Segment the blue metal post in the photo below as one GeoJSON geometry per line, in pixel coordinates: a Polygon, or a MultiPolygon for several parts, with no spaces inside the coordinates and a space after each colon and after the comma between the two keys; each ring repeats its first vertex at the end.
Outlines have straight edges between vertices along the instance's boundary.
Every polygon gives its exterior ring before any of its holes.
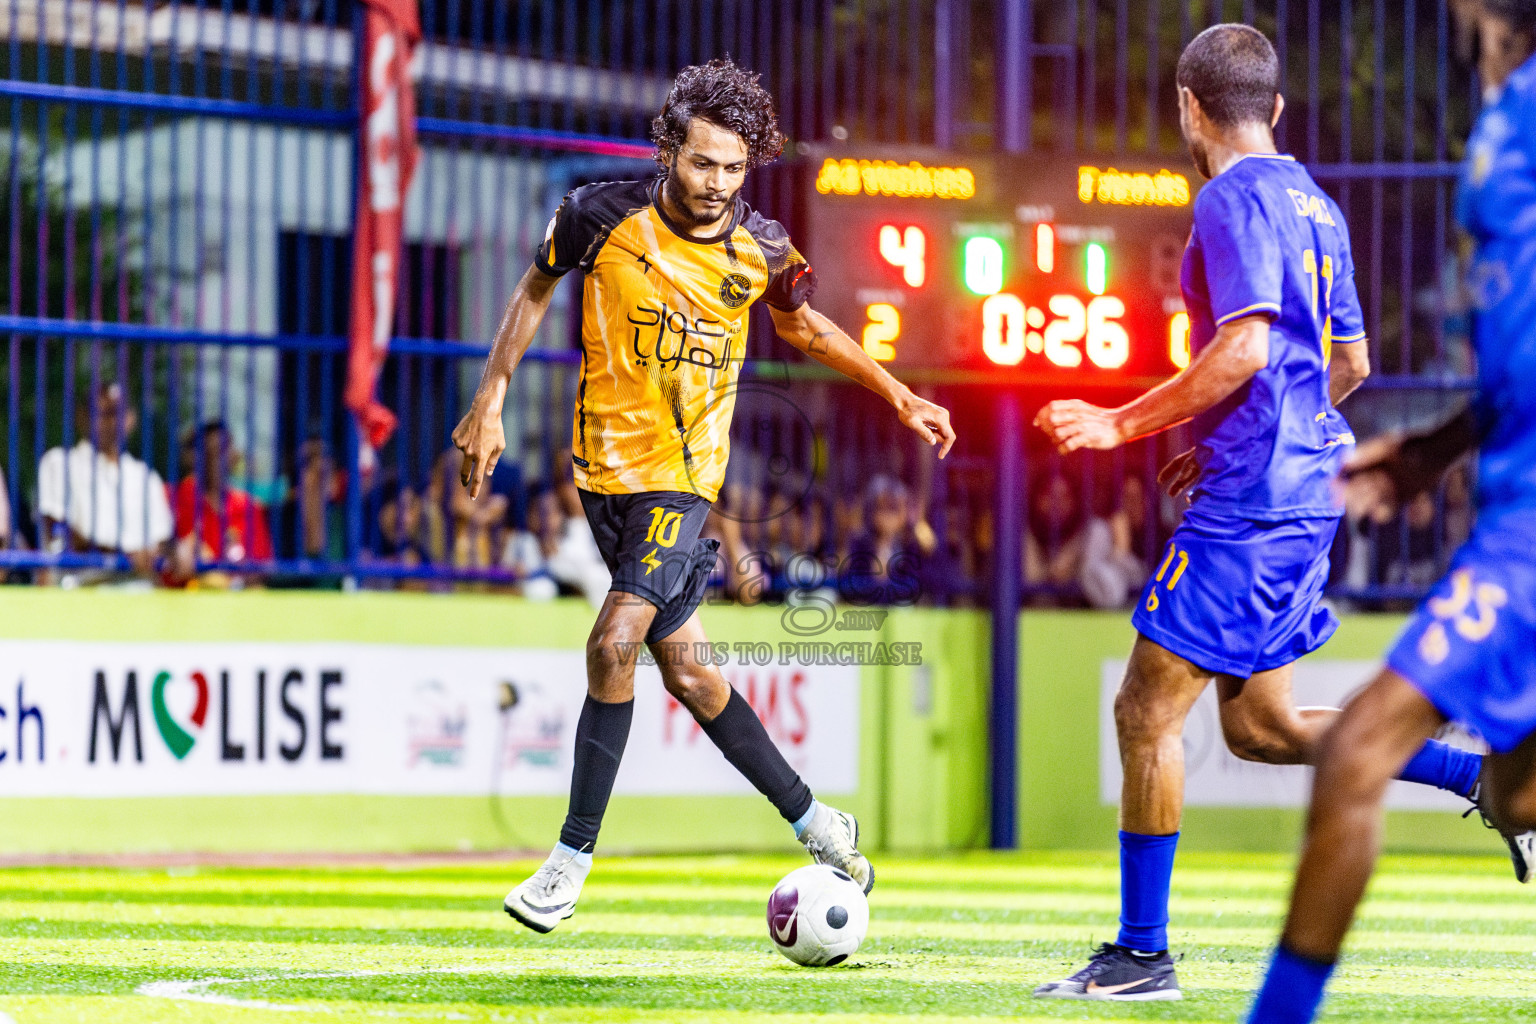
{"type": "Polygon", "coordinates": [[[1011,848],[1017,844],[1017,748],[1018,714],[1017,687],[1023,508],[1026,501],[1023,484],[1023,446],[1019,394],[1009,387],[999,395],[997,414],[997,466],[994,522],[992,628],[990,730],[991,768],[991,847],[1000,849],[1011,848]]]}
{"type": "Polygon", "coordinates": [[[1031,120],[1033,104],[1032,0],[1003,0],[1000,16],[1000,32],[995,57],[999,92],[997,106],[999,124],[996,134],[1005,152],[1014,153],[1027,151],[1031,146],[1031,120]]]}
{"type": "MultiPolygon", "coordinates": [[[[366,13],[363,3],[353,7],[353,59],[352,106],[355,123],[353,142],[353,191],[350,215],[349,243],[355,237],[358,204],[361,194],[366,125],[364,115],[363,89],[366,13]]],[[[363,530],[363,476],[360,463],[360,440],[356,417],[348,415],[347,419],[346,442],[346,460],[351,473],[346,496],[346,549],[349,562],[356,563],[361,554],[363,530]]]]}
{"type": "Polygon", "coordinates": [[[936,0],[934,13],[934,144],[941,149],[953,148],[954,143],[953,49],[954,45],[954,0],[936,0]]]}

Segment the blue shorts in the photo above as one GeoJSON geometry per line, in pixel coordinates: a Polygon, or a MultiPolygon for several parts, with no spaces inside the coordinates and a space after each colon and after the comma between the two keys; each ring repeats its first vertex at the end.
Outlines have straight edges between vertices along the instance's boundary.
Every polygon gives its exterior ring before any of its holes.
{"type": "Polygon", "coordinates": [[[1497,753],[1510,752],[1536,730],[1536,573],[1529,532],[1493,531],[1475,533],[1453,558],[1450,571],[1421,604],[1387,657],[1387,666],[1414,685],[1446,717],[1475,729],[1497,753]]]}
{"type": "Polygon", "coordinates": [[[1253,521],[1200,512],[1197,507],[1189,510],[1143,593],[1131,622],[1141,635],[1205,670],[1242,678],[1286,665],[1321,647],[1338,628],[1338,620],[1320,601],[1329,573],[1329,553],[1340,521],[1336,518],[1308,518],[1269,522],[1253,521]]]}

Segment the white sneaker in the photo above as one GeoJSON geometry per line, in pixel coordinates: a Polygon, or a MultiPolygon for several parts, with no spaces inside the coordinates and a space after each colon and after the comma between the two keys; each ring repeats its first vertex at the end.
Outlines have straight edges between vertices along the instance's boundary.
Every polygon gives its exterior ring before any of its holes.
{"type": "Polygon", "coordinates": [[[562,921],[572,916],[589,868],[577,863],[575,856],[557,847],[533,875],[510,892],[504,900],[504,908],[507,914],[526,926],[540,933],[549,933],[562,921]]]}
{"type": "Polygon", "coordinates": [[[799,838],[816,863],[830,865],[845,872],[861,885],[867,895],[874,883],[874,870],[869,861],[857,849],[859,831],[856,819],[852,815],[818,803],[815,813],[799,838]]]}

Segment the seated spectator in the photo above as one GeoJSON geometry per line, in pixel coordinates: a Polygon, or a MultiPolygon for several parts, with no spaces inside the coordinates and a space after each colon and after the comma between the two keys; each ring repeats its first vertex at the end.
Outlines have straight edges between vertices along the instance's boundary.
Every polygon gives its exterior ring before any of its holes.
{"type": "Polygon", "coordinates": [[[275,547],[279,558],[318,560],[339,562],[345,559],[345,519],[342,506],[345,488],[345,475],[338,473],[325,440],[312,436],[300,446],[294,484],[275,511],[275,547]]]}
{"type": "Polygon", "coordinates": [[[547,600],[559,595],[559,584],[548,571],[548,563],[558,550],[565,523],[565,517],[553,490],[536,488],[526,502],[526,529],[514,529],[507,538],[500,560],[502,566],[518,577],[521,595],[535,600],[547,600]]]}
{"type": "Polygon", "coordinates": [[[565,515],[555,490],[537,486],[528,502],[526,530],[515,530],[509,536],[503,549],[501,564],[519,577],[523,596],[543,601],[563,593],[584,596],[594,607],[601,606],[612,581],[585,518],[571,519],[565,515]]]}
{"type": "MultiPolygon", "coordinates": [[[[285,475],[292,481],[272,513],[275,551],[279,560],[323,562],[338,566],[347,559],[344,501],[347,482],[344,474],[338,471],[322,438],[313,436],[299,446],[297,471],[290,468],[285,475]]],[[[266,586],[273,589],[296,588],[337,589],[343,585],[345,574],[341,571],[319,574],[312,572],[277,573],[267,578],[266,586]]]]}
{"type": "Polygon", "coordinates": [[[792,560],[803,551],[803,517],[799,499],[805,488],[798,482],[793,482],[786,490],[773,489],[767,493],[762,512],[762,520],[757,548],[769,582],[768,599],[776,604],[787,596],[791,588],[786,575],[792,560]]]}
{"type": "Polygon", "coordinates": [[[8,487],[2,470],[0,470],[0,550],[12,547],[13,532],[14,530],[15,547],[19,549],[27,548],[27,541],[21,530],[21,524],[13,518],[8,487]]]}
{"type": "Polygon", "coordinates": [[[801,513],[797,518],[799,534],[795,553],[786,567],[788,587],[786,598],[791,601],[814,598],[829,606],[837,597],[835,586],[839,569],[829,530],[829,522],[832,514],[831,505],[823,494],[812,491],[802,502],[801,513]]]}
{"type": "Polygon", "coordinates": [[[739,604],[752,605],[759,603],[771,592],[771,582],[764,553],[751,549],[749,539],[750,533],[743,520],[756,506],[751,488],[741,483],[728,482],[723,486],[701,533],[705,537],[719,540],[724,572],[724,595],[739,604]]]}
{"type": "MultiPolygon", "coordinates": [[[[185,475],[174,491],[175,528],[178,539],[173,579],[178,582],[190,581],[200,562],[215,561],[225,562],[270,561],[274,555],[266,508],[246,492],[228,485],[229,475],[239,467],[240,453],[231,450],[229,430],[221,420],[207,422],[183,442],[182,457],[185,475]]],[[[203,575],[204,585],[221,586],[232,582],[223,572],[203,575]]]]}
{"type": "Polygon", "coordinates": [[[1084,563],[1085,517],[1079,490],[1064,474],[1055,470],[1031,488],[1024,542],[1024,582],[1032,587],[1051,591],[1060,603],[1073,604],[1084,563]]]}
{"type": "MultiPolygon", "coordinates": [[[[61,447],[48,450],[38,465],[37,513],[41,523],[40,545],[48,552],[99,552],[127,554],[132,567],[131,575],[146,580],[153,576],[155,557],[164,553],[174,530],[164,482],[160,475],[125,449],[138,424],[137,411],[126,403],[122,387],[113,382],[84,397],[76,413],[76,433],[81,439],[67,452],[61,447]]],[[[8,499],[5,510],[8,536],[10,511],[8,499]]]]}
{"type": "MultiPolygon", "coordinates": [[[[1136,598],[1148,575],[1152,557],[1157,548],[1149,548],[1147,524],[1151,518],[1148,492],[1141,477],[1133,472],[1122,479],[1118,500],[1107,518],[1092,518],[1085,527],[1083,562],[1079,575],[1079,583],[1089,604],[1097,609],[1122,607],[1136,598]]],[[[1158,543],[1154,532],[1153,544],[1158,543]]]]}
{"type": "Polygon", "coordinates": [[[864,504],[856,489],[839,493],[833,498],[831,547],[838,565],[844,564],[851,553],[851,544],[864,528],[865,516],[864,504]]]}
{"type": "Polygon", "coordinates": [[[376,502],[378,537],[372,548],[376,558],[412,568],[431,563],[423,542],[423,508],[421,498],[412,488],[403,485],[397,475],[389,474],[376,490],[369,508],[376,502]]]}
{"type": "Polygon", "coordinates": [[[1473,502],[1468,463],[1463,461],[1449,470],[1445,476],[1442,512],[1442,530],[1444,541],[1443,558],[1447,559],[1469,539],[1475,520],[1475,508],[1473,502]]]}
{"type": "Polygon", "coordinates": [[[1379,586],[1427,588],[1433,585],[1441,575],[1440,560],[1442,556],[1448,557],[1450,552],[1444,549],[1443,539],[1437,527],[1436,504],[1430,493],[1426,492],[1418,495],[1403,509],[1400,520],[1365,529],[1374,541],[1371,554],[1371,583],[1379,586]]]}
{"type": "Polygon", "coordinates": [[[905,484],[887,474],[877,474],[865,488],[863,529],[851,539],[848,561],[843,571],[840,590],[847,598],[863,603],[894,604],[915,604],[922,592],[922,550],[912,525],[914,517],[910,493],[905,484]]]}
{"type": "Polygon", "coordinates": [[[449,561],[455,569],[487,569],[493,565],[493,553],[508,512],[508,497],[489,486],[483,487],[477,497],[471,498],[459,478],[463,456],[457,449],[448,449],[436,459],[424,496],[424,514],[428,525],[429,547],[435,565],[449,561]]]}
{"type": "Polygon", "coordinates": [[[828,524],[831,512],[827,499],[820,492],[812,492],[803,499],[799,520],[800,532],[795,548],[798,552],[816,558],[831,567],[836,555],[829,535],[828,524]]]}

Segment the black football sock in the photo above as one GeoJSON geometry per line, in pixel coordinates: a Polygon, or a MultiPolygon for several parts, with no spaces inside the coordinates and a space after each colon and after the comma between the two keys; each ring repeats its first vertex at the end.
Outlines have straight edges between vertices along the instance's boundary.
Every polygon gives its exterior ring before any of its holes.
{"type": "Polygon", "coordinates": [[[568,814],[560,835],[560,842],[577,850],[589,852],[593,849],[614,784],[630,730],[633,713],[633,700],[611,704],[597,701],[588,695],[577,724],[568,814]]]}
{"type": "Polygon", "coordinates": [[[811,791],[787,762],[746,700],[732,687],[731,695],[724,709],[712,721],[699,723],[704,732],[733,766],[770,800],[786,821],[793,823],[806,814],[813,801],[811,791]]]}

